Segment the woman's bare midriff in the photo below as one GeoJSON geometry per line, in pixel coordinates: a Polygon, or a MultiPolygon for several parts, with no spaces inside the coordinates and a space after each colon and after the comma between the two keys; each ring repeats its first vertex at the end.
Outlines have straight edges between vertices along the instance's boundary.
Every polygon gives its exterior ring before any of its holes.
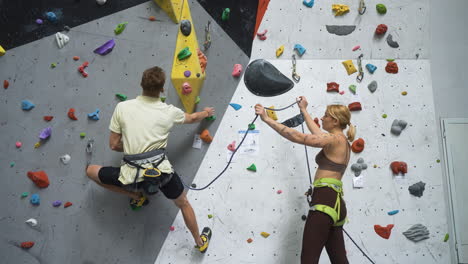
{"type": "Polygon", "coordinates": [[[327,170],[317,169],[316,172],[314,179],[314,181],[321,178],[332,178],[337,179],[341,181],[343,175],[340,174],[342,173],[327,170]]]}

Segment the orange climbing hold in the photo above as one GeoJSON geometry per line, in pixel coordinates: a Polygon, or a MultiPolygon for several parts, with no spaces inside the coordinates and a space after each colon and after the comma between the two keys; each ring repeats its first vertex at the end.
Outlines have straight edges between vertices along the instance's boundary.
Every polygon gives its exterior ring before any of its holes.
{"type": "Polygon", "coordinates": [[[78,61],[80,58],[81,57],[75,56],[74,55],[73,60],[78,61]]]}
{"type": "Polygon", "coordinates": [[[376,233],[380,236],[385,239],[389,239],[390,235],[391,235],[391,231],[394,226],[393,224],[390,224],[385,227],[383,227],[379,225],[374,225],[374,229],[376,233]]]}
{"type": "Polygon", "coordinates": [[[48,122],[52,120],[54,117],[52,116],[44,116],[43,119],[48,122]]]}
{"type": "Polygon", "coordinates": [[[197,50],[198,57],[199,59],[200,65],[202,72],[202,73],[206,73],[205,72],[207,65],[207,58],[205,54],[199,49],[197,47],[196,51],[197,50]]]}
{"type": "Polygon", "coordinates": [[[75,110],[74,108],[70,108],[67,115],[68,115],[69,118],[73,120],[78,120],[76,116],[75,115],[75,110]]]}
{"type": "Polygon", "coordinates": [[[73,205],[74,204],[70,202],[66,202],[64,205],[64,209],[65,208],[69,207],[73,205]]]}
{"type": "Polygon", "coordinates": [[[32,248],[33,247],[35,243],[32,241],[26,241],[28,242],[23,242],[20,244],[21,248],[26,249],[32,248]]]}
{"type": "Polygon", "coordinates": [[[351,148],[354,153],[358,153],[362,152],[364,148],[365,142],[362,138],[359,138],[353,142],[351,148]]]}
{"type": "Polygon", "coordinates": [[[391,163],[390,167],[393,173],[395,174],[399,174],[401,172],[403,175],[407,173],[407,163],[405,162],[399,161],[395,161],[391,163]]]}
{"type": "Polygon", "coordinates": [[[396,63],[392,61],[391,61],[389,62],[388,62],[385,68],[386,72],[389,73],[394,74],[398,73],[398,67],[397,63],[396,63]]]}
{"type": "Polygon", "coordinates": [[[3,85],[4,89],[7,89],[9,86],[9,81],[8,80],[4,80],[3,85]]]}
{"type": "Polygon", "coordinates": [[[48,187],[50,183],[48,177],[48,176],[45,171],[38,171],[34,172],[32,171],[28,171],[27,174],[28,178],[32,181],[40,188],[44,188],[48,187]]]}
{"type": "Polygon", "coordinates": [[[213,137],[212,137],[207,129],[204,129],[200,135],[200,139],[207,143],[211,143],[213,139],[213,137]]]}

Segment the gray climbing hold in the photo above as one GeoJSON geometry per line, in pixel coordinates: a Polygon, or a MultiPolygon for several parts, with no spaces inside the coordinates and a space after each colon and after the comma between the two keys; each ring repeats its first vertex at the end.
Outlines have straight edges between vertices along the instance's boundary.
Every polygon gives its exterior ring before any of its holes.
{"type": "Polygon", "coordinates": [[[326,25],[326,28],[329,33],[334,34],[341,36],[348,35],[352,33],[356,28],[356,26],[352,25],[343,26],[337,25],[326,25]]]}
{"type": "Polygon", "coordinates": [[[182,20],[180,23],[180,29],[183,35],[185,36],[189,36],[191,32],[191,27],[192,29],[191,22],[188,20],[182,20]]]}
{"type": "Polygon", "coordinates": [[[281,123],[284,125],[291,128],[296,127],[303,123],[304,122],[304,118],[302,113],[299,114],[293,117],[288,119],[281,123]]]}
{"type": "Polygon", "coordinates": [[[359,158],[357,161],[357,163],[352,164],[351,169],[354,173],[356,177],[360,176],[362,170],[368,169],[366,168],[368,167],[366,163],[364,163],[364,159],[363,158],[359,158]]]}
{"type": "Polygon", "coordinates": [[[38,222],[36,219],[32,218],[31,218],[26,221],[24,222],[26,223],[33,227],[36,226],[37,226],[38,222]]]}
{"type": "Polygon", "coordinates": [[[425,183],[421,181],[410,186],[408,189],[410,193],[411,194],[415,196],[419,197],[423,196],[423,191],[424,193],[426,183],[425,183]]]}
{"type": "Polygon", "coordinates": [[[399,44],[395,41],[393,40],[393,36],[390,34],[388,34],[387,39],[386,39],[389,46],[394,48],[398,48],[399,46],[399,44]]]}
{"type": "Polygon", "coordinates": [[[369,91],[373,93],[375,92],[378,86],[377,82],[374,80],[368,85],[368,87],[369,91]]]}
{"type": "Polygon", "coordinates": [[[402,130],[406,128],[407,124],[407,122],[403,120],[399,120],[395,119],[392,124],[391,129],[391,133],[398,136],[399,135],[401,134],[402,130]]]}
{"type": "Polygon", "coordinates": [[[67,164],[69,163],[71,159],[70,155],[66,154],[62,156],[61,155],[60,159],[62,163],[66,165],[67,164]]]}
{"type": "Polygon", "coordinates": [[[413,225],[411,228],[404,232],[403,233],[407,239],[408,239],[414,242],[418,242],[429,238],[429,233],[428,228],[421,224],[415,224],[417,225],[413,225]]]}

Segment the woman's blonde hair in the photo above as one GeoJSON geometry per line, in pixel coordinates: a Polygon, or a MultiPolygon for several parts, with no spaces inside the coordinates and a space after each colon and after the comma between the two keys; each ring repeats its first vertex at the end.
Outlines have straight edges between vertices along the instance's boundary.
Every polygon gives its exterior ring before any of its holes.
{"type": "Polygon", "coordinates": [[[346,129],[347,125],[349,128],[347,132],[347,137],[350,142],[354,141],[354,139],[356,131],[355,127],[350,123],[351,115],[351,114],[347,106],[341,105],[328,105],[326,111],[327,114],[338,121],[341,128],[342,129],[346,129]]]}

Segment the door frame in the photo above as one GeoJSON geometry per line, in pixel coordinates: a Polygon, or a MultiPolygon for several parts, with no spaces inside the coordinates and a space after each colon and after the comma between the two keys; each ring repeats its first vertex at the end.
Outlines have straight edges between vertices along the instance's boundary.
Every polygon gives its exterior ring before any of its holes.
{"type": "Polygon", "coordinates": [[[453,260],[457,261],[454,263],[459,263],[458,250],[457,241],[457,237],[455,231],[455,221],[454,208],[458,205],[457,202],[452,199],[453,195],[452,184],[454,175],[450,172],[449,155],[448,155],[450,148],[447,144],[445,127],[450,124],[468,124],[468,118],[441,118],[440,122],[441,128],[442,139],[443,159],[444,175],[445,185],[446,201],[448,205],[448,232],[450,237],[449,242],[452,261],[453,260]]]}

